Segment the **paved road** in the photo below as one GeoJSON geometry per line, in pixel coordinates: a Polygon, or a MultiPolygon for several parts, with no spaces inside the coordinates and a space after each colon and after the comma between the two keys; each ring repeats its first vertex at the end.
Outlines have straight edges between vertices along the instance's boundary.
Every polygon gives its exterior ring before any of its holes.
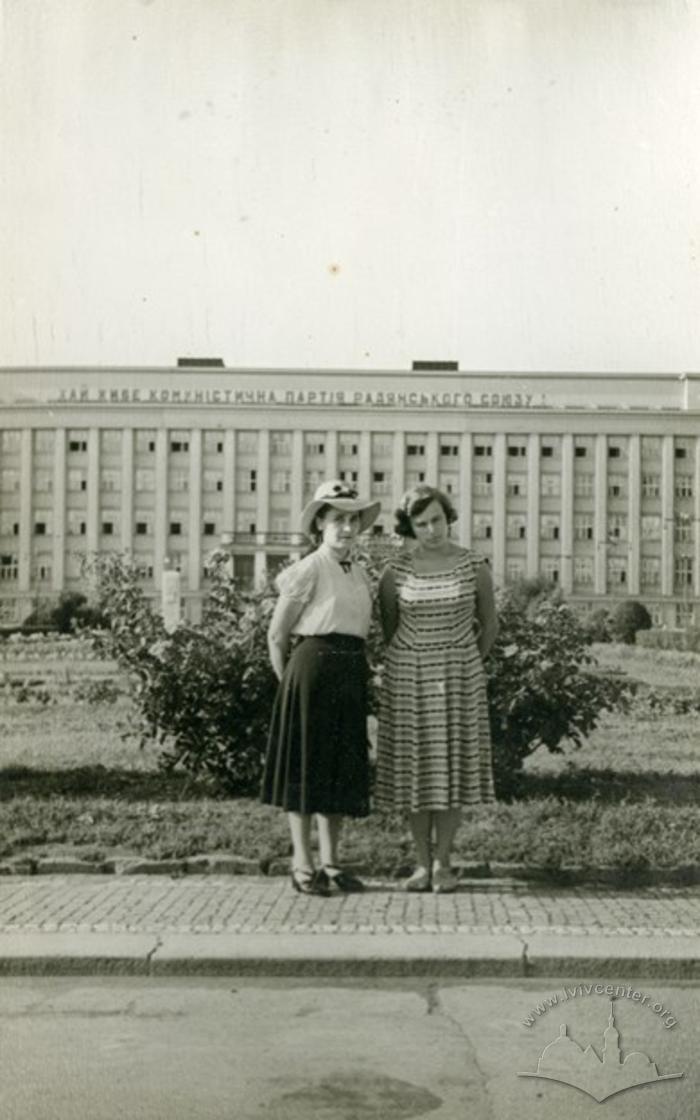
{"type": "MultiPolygon", "coordinates": [[[[696,1120],[700,1066],[700,992],[692,985],[661,986],[651,981],[638,983],[639,999],[617,993],[615,1021],[623,1057],[633,1049],[654,1060],[660,1074],[683,1073],[685,1077],[628,1089],[600,1104],[579,1089],[549,1080],[517,1077],[519,1072],[534,1071],[544,1047],[558,1036],[562,1022],[575,1043],[601,1050],[610,1010],[609,994],[583,991],[564,999],[583,978],[567,979],[466,984],[437,981],[271,981],[128,978],[0,980],[0,1070],[3,1120],[320,1120],[405,1120],[423,1116],[443,1120],[598,1120],[696,1120]]],[[[626,986],[635,991],[633,979],[592,977],[592,983],[626,986]]]]}

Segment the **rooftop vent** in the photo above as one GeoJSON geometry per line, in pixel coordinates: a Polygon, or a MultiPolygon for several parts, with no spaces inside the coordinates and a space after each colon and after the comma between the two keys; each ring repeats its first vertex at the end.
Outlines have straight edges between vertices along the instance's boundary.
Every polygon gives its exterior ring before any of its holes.
{"type": "Polygon", "coordinates": [[[444,360],[414,360],[412,363],[412,371],[458,371],[459,367],[458,361],[444,360]]]}
{"type": "Polygon", "coordinates": [[[176,365],[180,368],[225,368],[224,360],[220,358],[204,357],[178,357],[176,365]]]}

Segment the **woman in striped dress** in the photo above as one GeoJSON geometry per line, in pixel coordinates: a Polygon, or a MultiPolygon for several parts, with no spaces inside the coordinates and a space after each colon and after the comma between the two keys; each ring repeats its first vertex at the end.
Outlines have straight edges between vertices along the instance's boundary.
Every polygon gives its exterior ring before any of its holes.
{"type": "Polygon", "coordinates": [[[406,890],[443,892],[455,890],[458,882],[450,867],[450,854],[463,806],[494,800],[489,719],[483,658],[492,646],[498,628],[488,565],[450,540],[450,525],[458,516],[445,493],[423,484],[407,493],[396,513],[396,533],[415,541],[415,549],[407,548],[389,562],[380,580],[379,598],[384,636],[388,643],[379,717],[377,763],[377,805],[407,811],[417,855],[417,868],[405,884],[406,890]]]}

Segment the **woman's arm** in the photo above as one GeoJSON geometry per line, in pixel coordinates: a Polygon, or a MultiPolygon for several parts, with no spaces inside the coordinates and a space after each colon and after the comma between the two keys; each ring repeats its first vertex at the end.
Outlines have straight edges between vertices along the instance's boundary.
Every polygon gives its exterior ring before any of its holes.
{"type": "Polygon", "coordinates": [[[380,615],[383,634],[386,642],[390,642],[398,626],[399,613],[398,598],[394,574],[390,566],[386,566],[380,578],[378,591],[380,615]]]}
{"type": "Polygon", "coordinates": [[[269,656],[273,670],[278,679],[282,677],[286,661],[292,629],[304,608],[304,604],[300,601],[280,595],[275,606],[268,630],[267,637],[269,656]]]}
{"type": "Polygon", "coordinates": [[[488,564],[481,562],[476,569],[476,615],[479,625],[479,631],[477,637],[477,645],[482,658],[486,657],[492,647],[498,632],[498,622],[496,613],[492,581],[488,564]]]}

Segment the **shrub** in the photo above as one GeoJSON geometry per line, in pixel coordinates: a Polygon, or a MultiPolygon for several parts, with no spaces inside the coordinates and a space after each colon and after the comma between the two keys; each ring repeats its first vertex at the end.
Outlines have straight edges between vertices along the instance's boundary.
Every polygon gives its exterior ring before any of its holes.
{"type": "Polygon", "coordinates": [[[614,638],[626,644],[634,644],[637,632],[641,630],[649,630],[652,625],[652,619],[646,607],[641,603],[635,600],[626,600],[619,604],[612,615],[611,628],[614,638]]]}
{"type": "Polygon", "coordinates": [[[588,641],[591,643],[597,642],[604,643],[613,641],[611,619],[609,611],[604,607],[600,607],[590,613],[583,623],[584,630],[588,641]]]}
{"type": "MultiPolygon", "coordinates": [[[[258,788],[276,682],[269,664],[265,633],[276,595],[271,586],[257,591],[240,591],[225,570],[226,553],[211,557],[211,584],[201,625],[182,622],[172,634],[166,632],[161,618],[145,598],[135,568],[114,553],[94,561],[99,607],[110,619],[110,629],[92,634],[96,651],[112,658],[129,673],[140,721],[135,729],[142,743],[153,738],[161,745],[161,764],[213,776],[226,790],[243,795],[258,788]]],[[[517,585],[499,595],[500,634],[486,665],[497,790],[502,798],[516,791],[525,758],[542,745],[557,753],[569,739],[577,744],[594,728],[601,713],[623,703],[630,686],[595,671],[586,630],[556,592],[540,586],[533,594],[517,585]]],[[[376,617],[370,635],[368,655],[378,674],[383,653],[376,617]]],[[[382,558],[365,556],[374,582],[382,558]]],[[[371,694],[371,710],[376,711],[376,694],[371,694]]]]}
{"type": "Polygon", "coordinates": [[[226,553],[213,555],[210,570],[212,584],[201,625],[183,622],[171,633],[166,632],[160,615],[149,603],[139,585],[137,569],[115,553],[93,561],[99,607],[110,619],[110,629],[92,634],[96,652],[112,658],[129,673],[140,721],[135,729],[142,744],[153,739],[161,746],[160,764],[168,770],[180,765],[192,773],[209,775],[231,793],[250,793],[258,786],[265,749],[267,728],[276,682],[267,658],[266,629],[275,596],[269,588],[261,592],[240,592],[225,570],[226,553]]]}
{"type": "Polygon", "coordinates": [[[500,630],[498,638],[486,663],[496,785],[499,796],[508,797],[516,792],[525,759],[542,745],[553,753],[561,753],[567,740],[581,746],[584,737],[594,729],[602,712],[625,706],[634,686],[596,671],[587,630],[570,608],[556,597],[530,598],[528,607],[523,610],[523,599],[517,587],[500,593],[498,604],[500,630]]]}
{"type": "Polygon", "coordinates": [[[642,645],[647,648],[688,652],[700,653],[700,628],[689,627],[685,629],[652,629],[638,634],[638,644],[642,645]]]}

